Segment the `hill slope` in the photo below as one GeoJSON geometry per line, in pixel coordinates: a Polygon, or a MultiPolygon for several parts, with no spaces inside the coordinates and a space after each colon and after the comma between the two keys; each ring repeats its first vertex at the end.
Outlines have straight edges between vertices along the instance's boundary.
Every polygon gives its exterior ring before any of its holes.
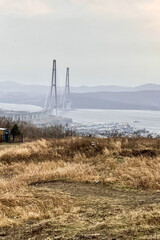
{"type": "MultiPolygon", "coordinates": [[[[112,86],[82,87],[76,87],[71,88],[71,92],[72,104],[73,108],[81,108],[88,109],[86,108],[97,109],[127,109],[155,110],[160,110],[160,85],[148,84],[132,88],[112,86]]],[[[37,105],[43,107],[45,102],[46,97],[49,91],[49,87],[45,86],[29,85],[20,84],[11,82],[0,82],[0,103],[7,103],[28,104],[37,105]]],[[[61,93],[64,88],[60,88],[61,93]]]]}
{"type": "Polygon", "coordinates": [[[114,93],[108,92],[86,93],[82,94],[72,94],[72,104],[74,108],[104,109],[127,109],[133,110],[131,109],[142,110],[160,110],[160,91],[141,91],[137,92],[118,92],[114,93]]]}

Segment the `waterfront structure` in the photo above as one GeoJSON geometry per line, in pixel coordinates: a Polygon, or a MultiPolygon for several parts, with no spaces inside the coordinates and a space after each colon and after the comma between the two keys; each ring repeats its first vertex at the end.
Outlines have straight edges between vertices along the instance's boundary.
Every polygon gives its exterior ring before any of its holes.
{"type": "Polygon", "coordinates": [[[65,90],[63,99],[63,103],[59,102],[58,101],[57,81],[57,67],[56,60],[53,60],[52,74],[50,91],[46,101],[45,106],[43,110],[38,112],[28,112],[16,111],[18,112],[12,111],[0,111],[0,116],[3,117],[12,119],[14,121],[26,121],[41,120],[46,119],[50,116],[57,116],[57,110],[58,108],[62,110],[71,110],[70,88],[69,77],[69,69],[68,67],[66,73],[65,90]]]}
{"type": "Polygon", "coordinates": [[[66,73],[66,77],[65,90],[63,104],[63,109],[64,111],[68,111],[71,110],[71,104],[70,89],[70,78],[69,71],[69,67],[67,67],[66,73]]]}

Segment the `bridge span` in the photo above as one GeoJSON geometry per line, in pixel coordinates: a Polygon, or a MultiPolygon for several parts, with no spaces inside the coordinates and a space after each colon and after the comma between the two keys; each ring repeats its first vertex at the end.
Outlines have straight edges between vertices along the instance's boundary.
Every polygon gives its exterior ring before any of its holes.
{"type": "Polygon", "coordinates": [[[55,111],[53,110],[55,109],[50,109],[52,110],[44,110],[37,112],[20,112],[22,111],[16,112],[12,111],[10,112],[8,111],[4,111],[0,113],[0,116],[3,117],[4,117],[8,119],[12,119],[14,121],[25,121],[40,120],[47,119],[49,116],[53,116],[55,111]]]}
{"type": "MultiPolygon", "coordinates": [[[[22,121],[47,120],[51,116],[57,118],[57,108],[60,108],[61,105],[61,111],[67,111],[71,110],[70,90],[69,70],[68,66],[67,69],[66,74],[65,89],[64,94],[62,102],[59,102],[58,100],[57,81],[57,73],[56,60],[53,60],[52,74],[51,85],[48,97],[47,97],[44,109],[38,112],[34,112],[18,111],[19,112],[13,111],[0,111],[0,116],[3,117],[11,119],[14,121],[22,121]]],[[[60,117],[58,118],[63,118],[61,117],[60,117]]]]}

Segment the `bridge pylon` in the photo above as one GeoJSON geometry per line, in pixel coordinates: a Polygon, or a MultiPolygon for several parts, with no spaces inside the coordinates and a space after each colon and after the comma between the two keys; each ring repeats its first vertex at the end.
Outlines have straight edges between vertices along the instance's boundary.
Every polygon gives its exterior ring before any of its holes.
{"type": "Polygon", "coordinates": [[[70,89],[70,74],[69,67],[67,67],[66,74],[65,90],[64,97],[63,106],[63,110],[69,111],[70,109],[71,111],[71,104],[70,89]]]}
{"type": "Polygon", "coordinates": [[[57,73],[56,64],[56,60],[53,60],[52,74],[51,83],[50,91],[46,106],[45,108],[51,112],[53,109],[53,114],[55,109],[56,114],[57,116],[57,73]]]}

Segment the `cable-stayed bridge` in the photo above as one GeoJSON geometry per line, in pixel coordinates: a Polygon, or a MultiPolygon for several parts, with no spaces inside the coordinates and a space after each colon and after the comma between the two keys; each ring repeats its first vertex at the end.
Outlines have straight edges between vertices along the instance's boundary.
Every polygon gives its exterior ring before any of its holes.
{"type": "Polygon", "coordinates": [[[0,115],[1,116],[12,119],[12,120],[16,121],[20,120],[21,121],[29,121],[46,119],[50,116],[57,116],[57,112],[60,111],[67,111],[71,110],[71,106],[70,89],[70,84],[69,67],[67,67],[66,73],[65,88],[61,98],[58,98],[58,94],[57,77],[57,71],[56,60],[53,60],[52,74],[50,90],[45,102],[44,107],[41,111],[35,112],[22,112],[6,111],[2,111],[0,115]]]}

